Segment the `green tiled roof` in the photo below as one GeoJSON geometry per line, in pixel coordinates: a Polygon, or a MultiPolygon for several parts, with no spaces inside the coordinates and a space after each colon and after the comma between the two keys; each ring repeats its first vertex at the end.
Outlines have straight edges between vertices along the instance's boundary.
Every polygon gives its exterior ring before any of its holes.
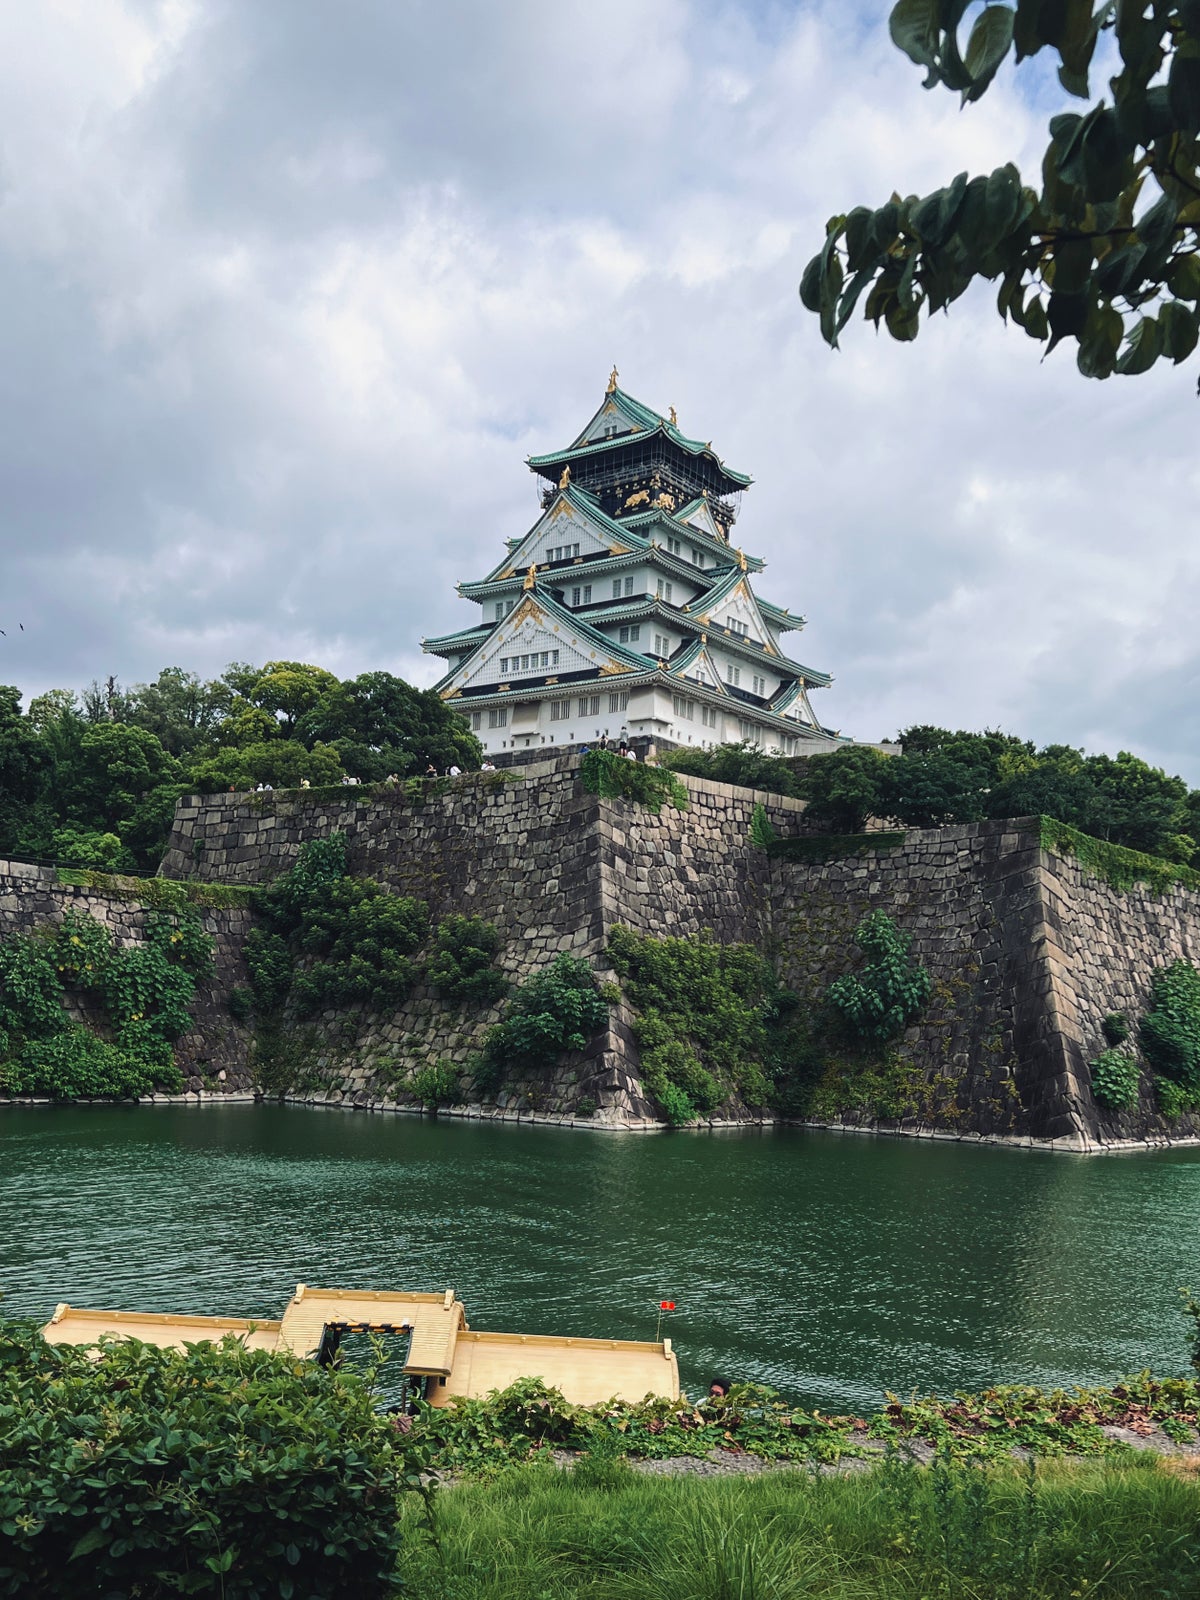
{"type": "MultiPolygon", "coordinates": [[[[750,476],[728,468],[712,450],[709,443],[687,438],[675,424],[627,394],[617,387],[605,399],[613,401],[631,424],[631,429],[646,432],[660,431],[675,444],[691,455],[708,455],[725,476],[737,487],[745,488],[753,481],[750,476]]],[[[527,464],[533,469],[553,467],[584,456],[603,452],[628,444],[635,435],[631,431],[559,451],[527,458],[527,464]]]]}

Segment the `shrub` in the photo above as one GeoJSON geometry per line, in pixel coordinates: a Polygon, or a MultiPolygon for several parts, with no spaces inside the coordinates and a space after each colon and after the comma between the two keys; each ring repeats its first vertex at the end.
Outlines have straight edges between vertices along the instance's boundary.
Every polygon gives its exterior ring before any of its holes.
{"type": "Polygon", "coordinates": [[[1152,984],[1150,1010],[1138,1028],[1142,1052],[1156,1071],[1177,1083],[1188,1094],[1200,1093],[1200,971],[1186,961],[1178,960],[1156,974],[1152,984]]]}
{"type": "Polygon", "coordinates": [[[144,1022],[157,1038],[175,1040],[188,1030],[192,1020],[188,1009],[195,993],[195,982],[185,969],[172,963],[159,946],[146,944],[114,949],[104,969],[102,980],[102,991],[106,1008],[113,1023],[119,1029],[129,1022],[144,1022]]]}
{"type": "Polygon", "coordinates": [[[1090,1063],[1092,1092],[1095,1102],[1108,1109],[1120,1110],[1133,1108],[1138,1102],[1140,1073],[1136,1058],[1116,1048],[1110,1048],[1090,1063]]]}
{"type": "Polygon", "coordinates": [[[1110,1013],[1103,1018],[1101,1024],[1101,1032],[1107,1044],[1114,1047],[1123,1043],[1129,1037],[1130,1025],[1127,1016],[1122,1013],[1110,1013]]]}
{"type": "Polygon", "coordinates": [[[874,911],[862,920],[853,937],[867,959],[862,967],[833,981],[827,991],[827,1000],[849,1033],[867,1043],[884,1043],[896,1036],[925,1009],[932,988],[928,971],[912,962],[909,956],[911,940],[883,911],[874,911]]]}
{"type": "Polygon", "coordinates": [[[772,1077],[790,1048],[792,997],[780,991],[771,964],[750,945],[721,945],[708,934],[698,938],[654,939],[617,927],[610,937],[609,956],[638,1015],[633,1027],[640,1049],[643,1081],[665,1111],[685,1121],[710,1112],[737,1093],[748,1105],[764,1105],[772,1099],[772,1077]],[[665,1095],[668,1084],[679,1092],[668,1100],[665,1095]],[[689,1102],[685,1116],[679,1094],[689,1102]]]}
{"type": "Polygon", "coordinates": [[[489,1032],[486,1051],[493,1062],[517,1061],[535,1069],[552,1067],[566,1050],[583,1050],[591,1038],[608,1019],[608,1006],[599,992],[597,981],[586,961],[561,953],[542,971],[519,988],[510,1001],[507,1016],[489,1032]]]}
{"type": "Polygon", "coordinates": [[[160,951],[170,963],[180,967],[196,980],[210,977],[214,969],[214,941],[204,928],[200,915],[193,907],[185,905],[168,911],[153,911],[147,917],[145,934],[146,944],[160,951]]]}
{"type": "Polygon", "coordinates": [[[228,1343],[193,1345],[186,1354],[125,1340],[93,1349],[47,1345],[38,1332],[13,1323],[0,1324],[0,1410],[5,1418],[4,1472],[0,1476],[0,1594],[222,1594],[226,1600],[309,1600],[339,1594],[382,1600],[391,1594],[400,1538],[396,1499],[418,1485],[396,1429],[373,1409],[370,1392],[355,1376],[228,1343]]]}
{"type": "Polygon", "coordinates": [[[753,809],[749,834],[750,842],[755,848],[765,849],[777,841],[775,832],[767,816],[764,806],[760,803],[756,803],[753,809]]]}
{"type": "Polygon", "coordinates": [[[66,1026],[66,1019],[62,1008],[63,986],[53,960],[52,947],[45,941],[27,937],[15,937],[0,945],[0,1027],[11,1040],[44,1038],[66,1026]]]}
{"type": "Polygon", "coordinates": [[[1168,1120],[1174,1120],[1186,1112],[1200,1108],[1200,1095],[1187,1090],[1181,1085],[1170,1078],[1157,1077],[1154,1086],[1158,1105],[1161,1112],[1168,1120]]]}
{"type": "Polygon", "coordinates": [[[249,931],[244,949],[244,956],[254,997],[263,1011],[270,1011],[282,1006],[292,982],[293,962],[286,940],[279,934],[255,927],[249,931]]]}
{"type": "Polygon", "coordinates": [[[695,1120],[697,1112],[687,1094],[681,1087],[670,1081],[664,1081],[654,1092],[657,1099],[668,1122],[673,1126],[683,1126],[695,1120]]]}
{"type": "Polygon", "coordinates": [[[850,834],[859,832],[869,817],[883,814],[882,794],[890,758],[867,746],[859,746],[812,757],[800,785],[800,795],[808,801],[807,817],[826,824],[839,833],[850,834]]]}
{"type": "Polygon", "coordinates": [[[660,757],[660,766],[712,781],[761,790],[781,795],[792,796],[797,792],[797,783],[792,766],[786,759],[770,755],[757,745],[744,741],[716,746],[710,750],[683,747],[666,752],[660,757]]]}
{"type": "Polygon", "coordinates": [[[243,986],[235,986],[230,990],[227,1001],[227,1006],[232,1017],[240,1023],[246,1024],[253,1015],[255,998],[254,991],[250,988],[243,986]]]}
{"type": "Polygon", "coordinates": [[[56,1099],[93,1098],[138,1098],[159,1089],[176,1094],[184,1085],[168,1048],[157,1040],[158,1059],[119,1043],[107,1043],[81,1025],[73,1024],[52,1038],[30,1042],[17,1059],[0,1066],[0,1081],[11,1094],[45,1096],[56,1099]]]}
{"type": "Polygon", "coordinates": [[[495,925],[477,916],[450,915],[442,919],[437,929],[435,950],[426,964],[426,977],[441,995],[448,999],[485,1006],[493,1003],[507,994],[511,985],[493,962],[500,943],[500,935],[495,925]]]}
{"type": "Polygon", "coordinates": [[[622,798],[639,803],[657,815],[666,803],[678,810],[687,810],[689,802],[686,787],[665,767],[650,766],[603,750],[592,750],[585,755],[581,764],[581,779],[585,789],[604,798],[622,798]]]}
{"type": "Polygon", "coordinates": [[[408,1087],[413,1095],[425,1105],[435,1110],[441,1105],[454,1103],[459,1097],[459,1074],[453,1063],[443,1058],[435,1063],[429,1063],[415,1074],[408,1087]]]}
{"type": "Polygon", "coordinates": [[[104,925],[88,914],[67,910],[54,935],[51,958],[62,982],[87,992],[99,988],[105,967],[112,951],[112,937],[104,925]]]}

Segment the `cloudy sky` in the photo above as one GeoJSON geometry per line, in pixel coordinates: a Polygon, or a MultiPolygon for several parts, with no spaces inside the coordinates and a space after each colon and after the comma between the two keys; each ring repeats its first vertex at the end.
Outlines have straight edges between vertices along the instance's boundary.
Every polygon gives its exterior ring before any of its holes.
{"type": "Polygon", "coordinates": [[[305,658],[346,675],[381,666],[427,684],[438,672],[417,641],[475,619],[453,583],[482,574],[537,513],[526,454],[565,444],[597,406],[614,361],[624,386],[753,475],[737,537],[769,562],[760,590],[810,618],[794,653],[837,680],[817,701],[829,725],[874,740],[914,721],[996,727],[1099,749],[1129,748],[1200,785],[1200,547],[1195,363],[1097,385],[998,322],[985,289],[902,347],[856,323],[835,356],[799,305],[795,285],[830,213],[1017,158],[1034,174],[1052,94],[1043,73],[1004,77],[975,108],[933,92],[886,38],[887,0],[58,0],[29,0],[0,14],[0,677],[30,693],[113,674],[132,684],[170,663],[213,674],[231,659],[305,658]]]}

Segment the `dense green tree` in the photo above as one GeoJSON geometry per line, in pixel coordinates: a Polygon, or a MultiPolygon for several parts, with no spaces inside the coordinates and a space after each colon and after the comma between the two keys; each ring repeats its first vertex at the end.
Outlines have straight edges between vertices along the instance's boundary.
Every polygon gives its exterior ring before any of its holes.
{"type": "Polygon", "coordinates": [[[319,740],[335,745],[349,774],[367,781],[379,781],[393,772],[400,774],[423,770],[431,762],[440,768],[453,764],[470,769],[479,767],[483,750],[460,714],[433,690],[420,690],[387,672],[376,670],[330,686],[299,721],[298,736],[310,744],[319,740]]]}
{"type": "Polygon", "coordinates": [[[245,697],[252,705],[268,712],[277,719],[283,738],[294,738],[299,719],[316,705],[322,696],[338,685],[337,677],[325,669],[303,663],[287,661],[273,661],[266,664],[245,697]]]}
{"type": "Polygon", "coordinates": [[[894,195],[877,209],[861,206],[829,220],[824,246],[806,268],[800,290],[804,306],[819,316],[823,336],[833,346],[865,293],[865,316],[900,341],[916,338],[921,316],[947,307],[978,278],[999,282],[998,310],[1048,350],[1073,339],[1079,371],[1089,377],[1144,373],[1161,355],[1179,363],[1195,350],[1200,319],[1200,0],[1026,0],[980,6],[973,0],[899,0],[889,16],[893,40],[927,74],[925,84],[961,92],[964,103],[980,98],[1011,51],[1019,63],[1047,49],[1059,57],[1059,81],[1067,94],[1090,101],[1089,75],[1098,44],[1105,35],[1114,43],[1118,69],[1110,79],[1111,105],[1103,95],[1082,112],[1063,111],[1051,118],[1040,191],[1025,185],[1012,163],[971,179],[965,172],[926,197],[894,195]]]}
{"type": "Polygon", "coordinates": [[[828,824],[835,832],[849,833],[860,831],[868,817],[884,815],[881,798],[887,777],[889,758],[869,746],[857,746],[811,758],[800,785],[800,792],[808,802],[808,814],[813,819],[828,824]]]}
{"type": "Polygon", "coordinates": [[[300,788],[305,780],[313,786],[337,784],[342,778],[342,763],[337,751],[330,746],[318,744],[310,751],[299,740],[281,738],[242,746],[224,747],[188,762],[184,770],[185,787],[199,793],[254,789],[260,783],[281,789],[300,788]]]}
{"type": "Polygon", "coordinates": [[[916,828],[938,827],[948,823],[978,821],[986,815],[986,797],[990,769],[968,756],[948,749],[910,755],[906,753],[889,761],[883,771],[880,795],[880,814],[916,828]]]}
{"type": "Polygon", "coordinates": [[[176,666],[163,669],[153,683],[136,685],[130,693],[126,721],[153,732],[169,753],[179,757],[203,744],[228,714],[233,697],[229,687],[219,681],[205,683],[198,675],[176,666]]]}
{"type": "Polygon", "coordinates": [[[36,730],[22,713],[20,691],[16,687],[0,685],[0,848],[12,849],[16,843],[28,810],[41,791],[49,764],[48,753],[36,730]]]}
{"type": "Polygon", "coordinates": [[[1173,838],[1184,833],[1189,820],[1187,785],[1179,778],[1170,776],[1125,751],[1114,759],[1106,755],[1090,756],[1084,767],[1098,794],[1097,832],[1124,845],[1156,855],[1171,851],[1173,838]]]}
{"type": "Polygon", "coordinates": [[[120,833],[146,796],[159,785],[178,780],[180,770],[177,762],[148,730],[119,723],[100,723],[83,728],[71,759],[56,765],[54,784],[57,805],[61,816],[120,833]]]}
{"type": "Polygon", "coordinates": [[[659,763],[675,771],[719,782],[760,789],[779,794],[792,795],[797,792],[797,782],[792,765],[786,759],[767,754],[759,745],[743,742],[720,745],[708,750],[692,747],[684,747],[664,753],[659,763]]]}

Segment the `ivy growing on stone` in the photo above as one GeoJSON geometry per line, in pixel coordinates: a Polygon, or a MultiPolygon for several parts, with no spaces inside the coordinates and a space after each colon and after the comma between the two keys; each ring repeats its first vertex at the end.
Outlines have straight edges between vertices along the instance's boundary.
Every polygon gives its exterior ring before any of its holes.
{"type": "Polygon", "coordinates": [[[451,914],[441,920],[436,931],[434,948],[425,966],[426,977],[442,997],[459,1003],[486,1006],[504,997],[510,989],[510,983],[494,964],[500,944],[500,933],[496,926],[481,917],[451,914]]]}
{"type": "Polygon", "coordinates": [[[560,952],[549,965],[518,988],[510,1000],[505,1017],[488,1034],[484,1053],[489,1062],[502,1070],[512,1063],[534,1070],[546,1070],[554,1066],[566,1052],[583,1050],[608,1018],[608,1005],[602,996],[595,976],[586,961],[560,952]]]}
{"type": "Polygon", "coordinates": [[[1177,1115],[1200,1104],[1200,972],[1189,962],[1179,959],[1156,973],[1151,988],[1150,1007],[1139,1028],[1139,1040],[1143,1054],[1159,1076],[1158,1091],[1161,1105],[1168,1115],[1177,1115]]]}
{"type": "Polygon", "coordinates": [[[213,943],[193,906],[183,901],[172,910],[149,914],[141,943],[116,945],[106,927],[92,917],[69,910],[57,927],[10,939],[0,946],[0,1088],[11,1094],[64,1098],[139,1097],[157,1089],[176,1093],[183,1087],[171,1046],[191,1025],[190,1009],[198,979],[211,974],[213,943]],[[69,989],[101,1006],[112,1038],[103,1038],[70,1016],[63,1006],[69,989]]]}
{"type": "Polygon", "coordinates": [[[1111,1047],[1090,1063],[1092,1094],[1096,1103],[1107,1109],[1124,1110],[1133,1108],[1138,1102],[1140,1074],[1137,1059],[1128,1052],[1111,1047]]]}
{"type": "Polygon", "coordinates": [[[874,911],[862,920],[853,937],[866,959],[860,968],[833,981],[826,993],[827,1001],[851,1036],[866,1043],[882,1044],[896,1037],[923,1012],[932,991],[929,971],[913,962],[910,956],[911,939],[883,911],[874,911]]]}
{"type": "Polygon", "coordinates": [[[662,767],[652,766],[601,750],[591,750],[584,756],[581,765],[581,780],[586,791],[610,799],[622,798],[641,804],[655,814],[660,813],[665,803],[680,811],[688,809],[689,802],[686,788],[672,772],[662,767]]]}

